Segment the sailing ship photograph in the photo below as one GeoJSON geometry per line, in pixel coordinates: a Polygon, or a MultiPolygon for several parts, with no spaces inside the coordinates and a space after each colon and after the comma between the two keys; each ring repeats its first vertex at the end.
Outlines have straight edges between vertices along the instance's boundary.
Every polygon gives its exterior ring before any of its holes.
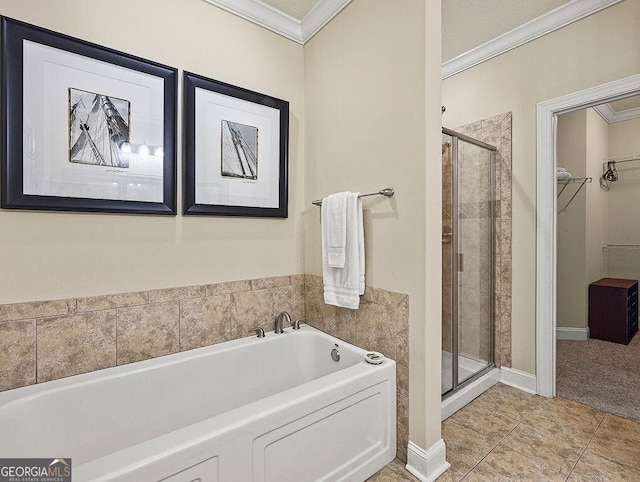
{"type": "Polygon", "coordinates": [[[129,168],[130,101],[74,88],[69,88],[69,161],[75,163],[122,168],[129,168]]]}
{"type": "Polygon", "coordinates": [[[223,177],[228,177],[254,180],[258,180],[258,128],[225,120],[222,120],[221,151],[221,173],[223,177]]]}

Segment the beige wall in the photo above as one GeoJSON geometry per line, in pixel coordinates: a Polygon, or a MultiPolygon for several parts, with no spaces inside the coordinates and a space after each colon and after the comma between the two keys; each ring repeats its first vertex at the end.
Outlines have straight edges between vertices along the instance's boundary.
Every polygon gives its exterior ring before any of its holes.
{"type": "Polygon", "coordinates": [[[212,217],[127,216],[110,214],[48,213],[0,210],[0,303],[75,297],[198,284],[303,272],[302,238],[303,168],[304,67],[302,46],[199,0],[182,1],[170,0],[115,0],[107,2],[95,0],[19,1],[0,0],[1,14],[149,59],[287,100],[290,104],[289,189],[289,219],[247,219],[212,217]],[[238,39],[231,47],[229,39],[238,39]]]}
{"type": "Polygon", "coordinates": [[[345,190],[367,192],[390,186],[397,190],[394,198],[369,198],[364,201],[367,284],[410,294],[410,439],[427,448],[440,437],[440,412],[441,270],[440,265],[441,191],[439,118],[440,20],[439,2],[367,0],[355,0],[305,46],[305,155],[307,160],[305,183],[305,270],[308,274],[321,275],[319,211],[310,201],[331,193],[345,190]],[[429,176],[425,168],[426,144],[429,148],[429,176]],[[425,52],[425,31],[429,50],[425,52]],[[429,135],[425,144],[425,127],[429,135]]]}
{"type": "MultiPolygon", "coordinates": [[[[602,252],[602,244],[608,240],[609,198],[608,193],[599,187],[598,179],[601,173],[602,160],[608,156],[609,142],[609,125],[594,109],[583,109],[572,113],[559,116],[557,145],[558,163],[569,170],[574,177],[592,177],[593,181],[582,188],[566,210],[558,214],[557,223],[557,327],[584,328],[588,326],[588,284],[605,276],[602,252]]],[[[562,209],[580,186],[578,184],[569,184],[558,200],[558,210],[562,209]]]]}
{"type": "MultiPolygon", "coordinates": [[[[557,217],[557,327],[584,327],[587,314],[586,293],[583,281],[586,275],[585,259],[586,255],[586,190],[595,186],[589,185],[581,190],[564,212],[559,213],[557,217]]],[[[586,169],[586,139],[587,127],[586,110],[571,113],[559,116],[557,130],[557,165],[564,167],[575,177],[584,177],[586,169]]],[[[558,199],[558,210],[562,209],[578,189],[579,184],[569,184],[558,199]]],[[[563,185],[558,184],[559,191],[563,185]]]]}
{"type": "Polygon", "coordinates": [[[513,111],[513,306],[512,335],[513,367],[531,373],[535,373],[535,316],[536,190],[536,104],[540,102],[635,74],[640,71],[640,57],[630,54],[630,48],[638,43],[637,19],[640,14],[640,2],[626,1],[613,6],[447,79],[443,83],[443,103],[448,108],[443,117],[444,124],[449,126],[462,125],[503,112],[513,111]]]}
{"type": "Polygon", "coordinates": [[[320,275],[319,212],[311,200],[339,190],[375,190],[389,185],[397,189],[393,200],[370,198],[366,201],[367,284],[410,294],[411,440],[426,448],[440,438],[441,263],[440,258],[441,203],[440,144],[440,2],[412,0],[399,4],[378,0],[356,0],[304,47],[200,1],[143,0],[110,2],[67,0],[53,2],[0,0],[1,14],[146,58],[288,100],[290,104],[289,220],[200,217],[164,217],[0,211],[0,267],[0,303],[78,297],[306,272],[320,275]],[[425,157],[433,160],[426,176],[425,157]],[[229,39],[243,39],[229,48],[229,39]]]}
{"type": "MultiPolygon", "coordinates": [[[[610,235],[610,211],[609,207],[610,199],[609,193],[600,188],[599,179],[602,173],[602,160],[608,157],[610,148],[609,125],[594,109],[586,109],[586,175],[593,178],[593,183],[586,187],[586,235],[585,239],[586,271],[586,277],[583,292],[586,298],[588,291],[588,284],[605,277],[602,244],[608,242],[610,235]]],[[[589,322],[585,317],[585,328],[589,322]]]]}
{"type": "MultiPolygon", "coordinates": [[[[635,243],[640,244],[640,222],[630,220],[629,216],[630,212],[637,212],[640,207],[640,162],[617,164],[619,180],[611,184],[608,193],[610,201],[610,243],[635,243]]],[[[610,143],[609,148],[609,157],[620,157],[640,154],[640,118],[627,121],[614,123],[609,126],[610,143]]]]}

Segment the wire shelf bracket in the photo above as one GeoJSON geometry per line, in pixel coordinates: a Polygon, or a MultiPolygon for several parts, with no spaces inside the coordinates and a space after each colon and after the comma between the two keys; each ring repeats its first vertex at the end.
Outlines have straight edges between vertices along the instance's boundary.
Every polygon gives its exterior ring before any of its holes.
{"type": "Polygon", "coordinates": [[[573,201],[578,194],[587,183],[592,183],[592,177],[586,177],[584,178],[572,178],[565,180],[558,181],[558,184],[562,184],[563,186],[557,194],[557,198],[559,199],[561,195],[570,184],[579,184],[578,188],[571,197],[564,207],[558,211],[558,215],[559,214],[565,211],[573,201]]]}

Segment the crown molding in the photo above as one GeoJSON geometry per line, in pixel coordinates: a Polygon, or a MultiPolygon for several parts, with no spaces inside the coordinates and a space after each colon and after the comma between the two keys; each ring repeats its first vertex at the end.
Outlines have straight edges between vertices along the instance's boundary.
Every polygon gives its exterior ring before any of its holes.
{"type": "Polygon", "coordinates": [[[343,9],[352,1],[350,0],[320,0],[302,20],[301,24],[302,36],[302,43],[306,43],[311,38],[343,9]]]}
{"type": "Polygon", "coordinates": [[[613,120],[616,113],[611,107],[609,103],[593,106],[593,108],[608,124],[610,124],[615,121],[613,120]]]}
{"type": "Polygon", "coordinates": [[[640,116],[640,108],[629,109],[617,112],[611,108],[610,104],[604,104],[593,107],[596,111],[604,120],[610,124],[629,120],[639,118],[640,116]]]}
{"type": "Polygon", "coordinates": [[[445,79],[477,65],[574,22],[622,1],[623,0],[572,0],[475,48],[464,53],[442,64],[442,79],[445,79]]]}
{"type": "Polygon", "coordinates": [[[283,36],[300,44],[304,44],[344,8],[352,0],[320,0],[308,14],[300,21],[258,0],[202,0],[232,13],[283,36]]]}

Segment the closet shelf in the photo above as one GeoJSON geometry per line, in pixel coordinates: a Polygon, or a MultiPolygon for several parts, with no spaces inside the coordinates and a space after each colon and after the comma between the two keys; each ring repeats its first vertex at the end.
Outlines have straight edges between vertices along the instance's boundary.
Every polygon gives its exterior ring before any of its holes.
{"type": "Polygon", "coordinates": [[[591,177],[582,178],[572,177],[572,178],[565,180],[557,180],[558,184],[582,183],[584,182],[589,183],[593,182],[591,177]]]}
{"type": "Polygon", "coordinates": [[[565,211],[569,206],[583,187],[588,183],[592,183],[592,177],[585,177],[577,178],[579,177],[575,177],[565,180],[557,180],[558,184],[563,184],[562,190],[561,188],[556,197],[559,199],[561,195],[570,184],[579,184],[578,188],[573,194],[569,200],[562,209],[558,211],[558,215],[559,214],[565,211]]]}
{"type": "Polygon", "coordinates": [[[600,184],[603,189],[608,190],[609,188],[609,182],[614,182],[618,180],[618,173],[616,167],[617,164],[631,162],[636,162],[640,161],[640,155],[631,155],[627,156],[607,159],[603,161],[603,174],[600,179],[600,184]]]}

